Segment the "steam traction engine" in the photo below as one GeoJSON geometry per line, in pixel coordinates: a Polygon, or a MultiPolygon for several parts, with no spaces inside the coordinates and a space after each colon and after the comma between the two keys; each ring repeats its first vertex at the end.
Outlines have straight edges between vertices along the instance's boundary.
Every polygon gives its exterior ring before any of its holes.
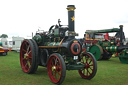
{"type": "Polygon", "coordinates": [[[106,29],[104,30],[99,30],[84,32],[86,33],[85,40],[85,45],[86,43],[85,47],[89,49],[87,51],[91,52],[94,56],[95,56],[96,60],[100,60],[102,59],[106,60],[110,59],[113,53],[118,53],[119,61],[120,59],[121,63],[128,64],[128,45],[124,45],[125,37],[123,30],[123,25],[118,26],[121,28],[106,29]],[[95,35],[98,33],[105,34],[112,33],[115,32],[116,32],[115,36],[110,39],[111,38],[107,35],[104,36],[104,39],[101,39],[97,41],[95,41],[96,36],[95,38],[95,35]],[[88,47],[86,42],[87,40],[87,35],[89,34],[93,34],[92,36],[92,40],[95,40],[93,41],[91,41],[89,46],[88,47]]]}
{"type": "Polygon", "coordinates": [[[41,66],[47,67],[48,74],[50,78],[51,81],[56,84],[61,84],[65,78],[66,74],[66,70],[78,70],[78,72],[82,78],[87,79],[91,79],[95,76],[97,69],[97,65],[96,61],[94,57],[91,53],[88,53],[82,52],[82,46],[80,42],[74,37],[78,35],[74,30],[74,19],[75,21],[74,14],[75,6],[73,5],[69,5],[67,6],[68,14],[68,24],[70,24],[66,27],[60,24],[60,20],[58,21],[59,23],[58,25],[55,25],[51,26],[48,32],[37,32],[33,39],[25,39],[22,43],[20,50],[20,61],[22,70],[26,73],[31,74],[29,73],[34,73],[37,69],[38,65],[43,65],[41,66]]]}

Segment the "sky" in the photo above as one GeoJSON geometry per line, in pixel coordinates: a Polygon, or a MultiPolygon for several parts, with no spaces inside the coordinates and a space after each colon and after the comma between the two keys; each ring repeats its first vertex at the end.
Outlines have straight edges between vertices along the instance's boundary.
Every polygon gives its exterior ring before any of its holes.
{"type": "Polygon", "coordinates": [[[34,35],[35,33],[38,29],[42,30],[47,31],[49,30],[50,26],[55,25],[58,23],[58,19],[60,19],[62,25],[68,25],[68,22],[67,5],[75,5],[76,9],[75,10],[75,32],[79,34],[78,38],[83,38],[84,34],[86,30],[90,30],[109,29],[114,27],[118,29],[119,25],[123,25],[124,27],[125,36],[128,37],[127,29],[128,29],[128,5],[128,0],[0,0],[0,35],[3,34],[7,34],[9,37],[16,36],[24,37],[31,36],[33,31],[34,35]]]}

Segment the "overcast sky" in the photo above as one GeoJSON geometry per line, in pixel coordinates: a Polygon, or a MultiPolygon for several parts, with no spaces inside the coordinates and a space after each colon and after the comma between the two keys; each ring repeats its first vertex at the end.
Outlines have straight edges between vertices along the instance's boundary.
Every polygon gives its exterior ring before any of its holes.
{"type": "Polygon", "coordinates": [[[42,30],[48,31],[51,25],[56,25],[59,18],[61,20],[61,24],[66,25],[68,24],[67,13],[67,5],[74,5],[76,6],[75,15],[75,30],[78,34],[79,32],[79,37],[83,37],[85,31],[88,30],[108,29],[115,27],[119,27],[119,25],[124,25],[124,31],[127,38],[128,36],[128,11],[128,0],[0,0],[0,35],[3,34],[7,34],[9,37],[14,36],[21,36],[21,37],[31,36],[32,31],[33,32],[35,33],[39,28],[42,30]]]}

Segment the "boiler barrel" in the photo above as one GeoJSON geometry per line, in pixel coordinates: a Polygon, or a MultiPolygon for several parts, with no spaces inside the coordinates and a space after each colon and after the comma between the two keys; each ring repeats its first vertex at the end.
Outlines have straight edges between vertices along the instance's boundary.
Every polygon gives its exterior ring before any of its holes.
{"type": "Polygon", "coordinates": [[[105,47],[104,49],[111,52],[117,52],[117,48],[119,47],[116,46],[111,46],[109,47],[105,47]]]}

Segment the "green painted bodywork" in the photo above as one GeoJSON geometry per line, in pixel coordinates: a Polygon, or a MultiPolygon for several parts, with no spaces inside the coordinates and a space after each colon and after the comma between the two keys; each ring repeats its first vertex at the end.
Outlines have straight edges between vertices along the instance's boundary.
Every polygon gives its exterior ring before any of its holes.
{"type": "Polygon", "coordinates": [[[45,37],[45,35],[35,35],[33,38],[38,44],[41,43],[47,42],[48,41],[45,37]]]}
{"type": "Polygon", "coordinates": [[[105,49],[107,48],[105,47],[109,47],[113,46],[111,47],[115,46],[113,41],[108,41],[104,42],[96,43],[99,45],[105,49]]]}
{"type": "Polygon", "coordinates": [[[123,50],[121,54],[119,56],[120,61],[124,64],[128,64],[128,49],[124,49],[126,50],[123,50]]]}
{"type": "Polygon", "coordinates": [[[115,46],[113,41],[107,41],[101,42],[103,41],[99,41],[98,40],[97,45],[99,45],[106,50],[112,52],[116,52],[117,50],[117,46],[115,46]]]}
{"type": "Polygon", "coordinates": [[[85,65],[83,64],[79,64],[81,65],[77,64],[76,65],[74,64],[72,65],[67,65],[66,68],[68,70],[75,70],[84,69],[85,65]]]}
{"type": "MultiPolygon", "coordinates": [[[[122,47],[122,50],[118,50],[121,48],[114,43],[116,42],[112,40],[108,41],[107,40],[105,41],[101,41],[99,40],[98,42],[92,45],[93,44],[88,44],[89,46],[88,45],[89,49],[90,50],[86,50],[88,51],[92,53],[93,53],[94,57],[95,55],[96,60],[99,60],[101,55],[102,55],[100,50],[99,47],[97,45],[101,46],[103,48],[101,50],[103,50],[103,49],[107,51],[107,52],[114,53],[118,53],[118,56],[121,62],[125,64],[128,64],[128,49],[123,49],[122,47]]],[[[84,33],[107,33],[116,32],[120,32],[121,29],[119,28],[114,28],[112,29],[108,29],[100,30],[88,31],[84,33]]]]}
{"type": "Polygon", "coordinates": [[[59,37],[59,29],[54,29],[54,35],[55,37],[59,37]]]}
{"type": "Polygon", "coordinates": [[[109,47],[104,47],[105,50],[112,52],[117,52],[117,47],[119,46],[111,46],[109,47]]]}
{"type": "Polygon", "coordinates": [[[89,48],[89,52],[90,52],[95,56],[96,60],[100,60],[102,58],[101,53],[102,55],[102,49],[98,46],[100,45],[93,45],[89,48]]]}
{"type": "Polygon", "coordinates": [[[110,29],[98,30],[85,32],[86,33],[106,33],[115,32],[119,32],[121,30],[118,28],[112,28],[114,29],[110,29]]]}
{"type": "Polygon", "coordinates": [[[106,47],[111,46],[111,43],[109,42],[104,42],[100,45],[103,47],[105,47],[108,46],[106,47]]]}
{"type": "Polygon", "coordinates": [[[43,40],[42,39],[40,35],[36,35],[32,38],[38,43],[39,43],[43,40]]]}

